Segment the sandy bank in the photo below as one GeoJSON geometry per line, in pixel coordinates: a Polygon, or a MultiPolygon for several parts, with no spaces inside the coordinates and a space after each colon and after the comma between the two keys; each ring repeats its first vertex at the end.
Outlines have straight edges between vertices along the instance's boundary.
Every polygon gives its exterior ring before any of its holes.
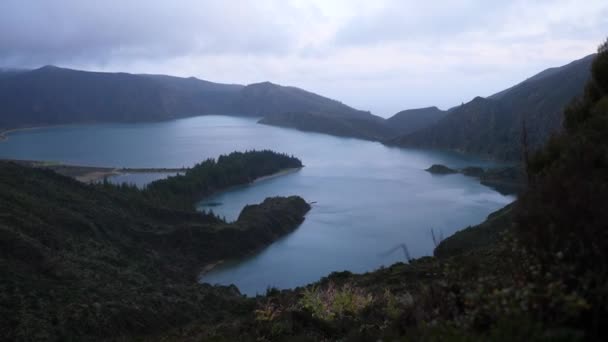
{"type": "Polygon", "coordinates": [[[84,166],[63,164],[55,162],[23,160],[3,160],[6,161],[13,162],[23,166],[42,168],[53,170],[55,172],[65,176],[71,177],[81,182],[88,183],[99,181],[107,177],[130,173],[173,173],[183,172],[187,169],[181,168],[124,168],[102,167],[84,166]]]}
{"type": "Polygon", "coordinates": [[[252,183],[254,183],[278,177],[292,173],[299,171],[303,167],[300,167],[296,168],[291,168],[285,169],[267,176],[263,176],[255,179],[252,183]]]}

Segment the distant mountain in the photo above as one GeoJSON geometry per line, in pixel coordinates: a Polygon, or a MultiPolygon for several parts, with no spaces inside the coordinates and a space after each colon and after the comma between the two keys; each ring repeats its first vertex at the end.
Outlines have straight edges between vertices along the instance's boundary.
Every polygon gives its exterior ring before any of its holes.
{"type": "Polygon", "coordinates": [[[18,74],[29,70],[25,69],[11,68],[0,68],[0,78],[9,77],[14,76],[12,75],[18,74]]]}
{"type": "Polygon", "coordinates": [[[44,125],[76,123],[157,121],[198,115],[215,114],[239,115],[261,117],[260,123],[322,133],[380,141],[399,146],[449,149],[501,159],[513,160],[519,158],[522,126],[526,124],[530,145],[534,148],[540,146],[554,132],[560,129],[563,108],[573,98],[581,93],[589,75],[590,64],[594,54],[561,67],[548,69],[510,88],[485,98],[477,97],[470,102],[446,111],[433,107],[405,110],[386,120],[368,112],[355,109],[337,101],[294,87],[283,86],[267,82],[246,85],[213,83],[195,78],[184,78],[162,75],[142,75],[123,73],[88,72],[48,66],[33,70],[0,70],[0,129],[44,125]]]}
{"type": "Polygon", "coordinates": [[[261,117],[270,114],[277,114],[291,112],[305,112],[324,113],[329,116],[358,118],[368,116],[369,113],[358,111],[340,102],[294,87],[284,86],[277,85],[269,82],[264,82],[248,85],[242,90],[236,106],[240,112],[247,112],[261,117]]]}
{"type": "Polygon", "coordinates": [[[353,137],[368,140],[382,140],[395,134],[393,130],[388,127],[383,119],[372,115],[368,113],[362,117],[339,116],[321,112],[286,112],[288,113],[269,114],[259,121],[259,123],[299,129],[298,130],[324,133],[336,136],[347,137],[353,137]]]}
{"type": "Polygon", "coordinates": [[[305,131],[319,132],[339,136],[353,137],[371,140],[382,140],[394,133],[385,123],[385,120],[368,112],[354,109],[340,102],[314,94],[298,88],[281,86],[267,82],[250,85],[243,89],[239,104],[240,111],[248,110],[264,117],[259,122],[263,124],[294,128],[305,131]]]}
{"type": "Polygon", "coordinates": [[[86,72],[47,66],[35,70],[19,73],[0,79],[0,127],[14,127],[69,123],[125,121],[139,121],[160,120],[176,116],[168,111],[162,99],[162,85],[146,77],[122,73],[108,73],[86,72]]]}
{"type": "Polygon", "coordinates": [[[431,125],[435,123],[445,116],[448,112],[439,109],[435,106],[431,107],[422,108],[405,110],[398,113],[389,118],[386,123],[394,130],[403,135],[411,133],[431,125]]]}
{"type": "Polygon", "coordinates": [[[285,126],[328,133],[335,132],[334,124],[339,121],[341,135],[371,138],[375,139],[385,137],[380,132],[383,120],[367,112],[359,111],[334,100],[294,87],[286,87],[266,82],[246,86],[235,84],[220,84],[193,78],[184,78],[162,75],[143,75],[119,73],[88,72],[47,66],[33,70],[0,70],[0,128],[10,128],[30,126],[75,123],[155,121],[206,114],[224,114],[268,117],[263,123],[285,126]],[[319,121],[312,125],[300,125],[301,121],[290,121],[293,112],[313,114],[319,121]],[[369,124],[365,134],[358,127],[369,124]]]}
{"type": "Polygon", "coordinates": [[[512,160],[519,159],[521,152],[521,140],[523,123],[525,122],[530,146],[534,148],[540,147],[550,135],[560,129],[563,116],[563,109],[572,99],[581,94],[590,75],[590,66],[595,55],[591,55],[561,67],[548,69],[510,88],[486,98],[478,97],[467,103],[449,110],[447,115],[434,124],[422,129],[391,140],[389,143],[401,146],[409,146],[448,149],[477,154],[499,159],[512,160]]]}
{"type": "Polygon", "coordinates": [[[168,112],[180,117],[208,114],[239,114],[234,112],[234,104],[244,87],[243,85],[233,84],[221,84],[198,79],[193,77],[185,78],[163,75],[138,75],[158,83],[161,88],[161,99],[164,106],[168,112]]]}

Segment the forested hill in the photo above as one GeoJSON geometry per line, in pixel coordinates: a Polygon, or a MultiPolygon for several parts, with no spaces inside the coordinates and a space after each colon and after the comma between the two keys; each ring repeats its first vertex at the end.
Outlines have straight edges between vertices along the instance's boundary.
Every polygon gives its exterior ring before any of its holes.
{"type": "Polygon", "coordinates": [[[142,191],[146,197],[187,210],[193,208],[193,204],[201,198],[232,186],[248,184],[258,178],[274,174],[284,170],[304,167],[298,158],[278,153],[268,150],[261,151],[233,152],[227,155],[222,155],[215,159],[209,159],[197,164],[190,168],[186,169],[185,173],[152,182],[142,191]]]}
{"type": "MultiPolygon", "coordinates": [[[[310,206],[298,196],[267,198],[262,204],[246,206],[236,222],[228,223],[211,214],[199,213],[191,209],[177,209],[172,205],[164,205],[160,198],[151,195],[180,194],[180,189],[170,189],[163,193],[107,184],[87,185],[47,170],[30,168],[7,162],[0,162],[0,314],[0,335],[7,340],[31,340],[72,341],[123,338],[130,341],[134,335],[148,336],[193,322],[216,325],[222,319],[230,320],[253,313],[252,301],[242,297],[234,287],[218,287],[197,284],[197,274],[207,264],[228,258],[241,257],[270,243],[295,229],[303,220],[310,206]]],[[[201,184],[214,185],[216,189],[283,167],[281,163],[291,158],[259,152],[249,152],[225,157],[213,165],[208,165],[198,173],[187,177],[190,182],[196,177],[201,184]],[[237,177],[235,168],[231,174],[234,181],[220,181],[213,178],[235,162],[242,177],[237,177]],[[254,170],[250,175],[247,167],[258,162],[257,157],[264,158],[271,168],[254,170]]]]}
{"type": "Polygon", "coordinates": [[[402,146],[427,147],[461,151],[499,159],[515,160],[521,157],[522,128],[525,124],[529,144],[533,148],[541,147],[552,133],[559,131],[562,121],[564,108],[571,100],[582,93],[585,85],[590,76],[590,67],[595,55],[591,55],[561,67],[548,69],[528,79],[517,85],[486,98],[477,97],[468,103],[451,109],[445,116],[434,124],[420,130],[391,140],[390,144],[402,146]]]}

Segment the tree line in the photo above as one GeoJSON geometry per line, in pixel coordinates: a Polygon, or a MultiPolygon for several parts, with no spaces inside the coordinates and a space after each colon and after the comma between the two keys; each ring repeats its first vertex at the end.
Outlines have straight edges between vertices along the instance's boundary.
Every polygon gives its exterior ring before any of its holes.
{"type": "Polygon", "coordinates": [[[210,158],[191,167],[183,173],[150,183],[145,188],[140,189],[133,185],[125,184],[115,185],[106,180],[98,186],[108,191],[118,191],[127,196],[145,200],[157,206],[168,206],[185,210],[193,210],[197,201],[216,192],[232,186],[247,184],[258,178],[276,173],[286,169],[303,167],[301,160],[293,156],[268,150],[235,152],[225,155],[221,155],[216,159],[210,158]]]}

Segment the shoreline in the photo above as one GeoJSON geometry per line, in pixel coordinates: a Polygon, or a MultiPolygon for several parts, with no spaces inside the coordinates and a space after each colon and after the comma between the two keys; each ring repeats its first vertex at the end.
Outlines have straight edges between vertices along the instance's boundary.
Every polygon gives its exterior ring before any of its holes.
{"type": "Polygon", "coordinates": [[[23,131],[39,129],[54,127],[58,127],[67,126],[67,124],[65,125],[48,125],[36,126],[26,127],[16,128],[4,129],[0,129],[0,142],[5,141],[9,139],[9,135],[16,132],[23,131]]]}
{"type": "MultiPolygon", "coordinates": [[[[197,283],[202,283],[201,278],[212,271],[216,269],[217,267],[226,263],[233,262],[239,260],[243,258],[249,257],[258,253],[268,246],[257,248],[244,255],[234,258],[226,259],[222,259],[208,263],[203,266],[198,273],[197,278],[197,283]]],[[[255,179],[249,183],[243,185],[239,185],[213,193],[197,202],[202,203],[205,199],[218,194],[224,191],[227,191],[236,187],[248,186],[262,181],[282,176],[296,172],[302,169],[304,166],[299,167],[291,168],[284,169],[270,175],[259,177],[255,179]]],[[[198,206],[197,209],[198,212],[198,206]]]]}
{"type": "Polygon", "coordinates": [[[129,121],[94,121],[74,122],[66,123],[29,126],[6,128],[0,128],[0,142],[8,140],[11,133],[22,131],[38,129],[51,128],[64,127],[68,126],[91,125],[116,124],[134,124],[157,123],[169,121],[187,119],[196,117],[211,116],[224,116],[258,120],[262,118],[236,114],[233,115],[229,114],[200,114],[198,115],[193,115],[182,117],[169,118],[157,120],[129,121]]]}
{"type": "Polygon", "coordinates": [[[289,168],[280,170],[272,174],[264,176],[259,177],[252,180],[247,183],[235,185],[229,187],[221,190],[214,191],[197,201],[196,205],[197,211],[199,207],[198,205],[203,203],[207,199],[211,197],[215,196],[221,193],[233,190],[238,188],[250,186],[250,185],[266,180],[296,172],[301,170],[304,166],[299,167],[289,168]]]}
{"type": "Polygon", "coordinates": [[[300,166],[302,167],[297,167],[284,169],[272,174],[265,176],[259,177],[253,180],[250,184],[254,184],[265,180],[271,179],[300,171],[304,166],[300,166]]]}
{"type": "MultiPolygon", "coordinates": [[[[62,175],[70,177],[84,183],[89,183],[103,180],[104,178],[128,174],[136,174],[140,173],[144,174],[155,173],[177,173],[184,172],[189,168],[128,168],[97,166],[89,166],[66,164],[59,162],[34,160],[4,159],[0,158],[1,162],[12,162],[23,166],[50,169],[62,175]]],[[[283,169],[273,174],[256,178],[246,185],[252,184],[266,180],[296,172],[303,168],[303,167],[283,169]]],[[[3,135],[6,131],[0,132],[0,140],[7,139],[3,135]]],[[[35,129],[33,128],[23,128],[26,129],[35,129]]],[[[14,129],[18,131],[23,129],[14,129]]]]}
{"type": "Polygon", "coordinates": [[[76,179],[77,180],[84,183],[89,183],[103,180],[104,178],[126,174],[149,173],[175,173],[184,172],[187,168],[127,168],[107,167],[87,166],[64,164],[59,162],[26,160],[6,159],[0,159],[0,161],[16,163],[23,166],[49,169],[59,174],[76,179]]]}
{"type": "Polygon", "coordinates": [[[364,141],[378,143],[388,148],[393,148],[409,150],[417,150],[443,152],[453,153],[457,155],[476,158],[482,161],[491,162],[503,165],[515,165],[519,163],[519,160],[503,159],[490,155],[473,153],[461,149],[447,148],[422,147],[418,146],[405,146],[392,143],[390,139],[369,138],[335,134],[310,130],[303,130],[295,127],[259,122],[265,118],[253,117],[245,115],[215,114],[204,114],[175,118],[171,118],[158,120],[130,122],[102,122],[88,122],[42,125],[17,128],[0,129],[0,143],[8,140],[11,133],[22,131],[47,128],[61,127],[77,125],[118,124],[133,124],[152,123],[186,119],[195,117],[214,116],[223,116],[250,119],[255,119],[257,124],[265,125],[273,127],[293,129],[304,132],[318,134],[327,135],[340,138],[349,139],[356,139],[364,141]]]}

